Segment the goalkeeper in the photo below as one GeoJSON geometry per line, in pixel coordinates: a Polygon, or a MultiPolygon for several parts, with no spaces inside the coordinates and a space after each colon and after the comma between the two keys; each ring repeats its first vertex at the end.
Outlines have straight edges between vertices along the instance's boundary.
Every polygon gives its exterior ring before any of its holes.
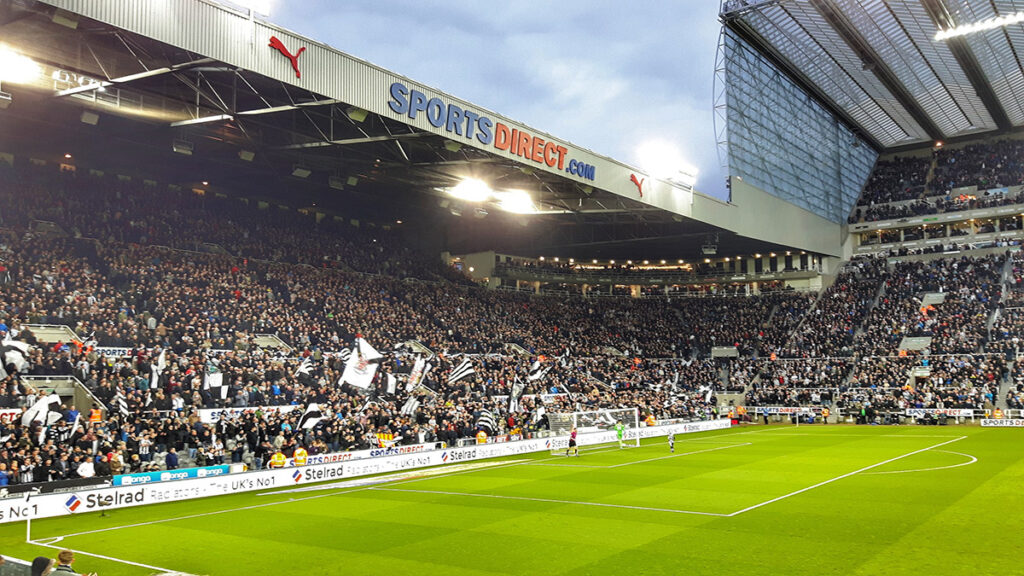
{"type": "Polygon", "coordinates": [[[621,449],[625,446],[623,442],[624,438],[625,427],[620,420],[616,422],[614,428],[618,441],[620,449],[621,449]]]}

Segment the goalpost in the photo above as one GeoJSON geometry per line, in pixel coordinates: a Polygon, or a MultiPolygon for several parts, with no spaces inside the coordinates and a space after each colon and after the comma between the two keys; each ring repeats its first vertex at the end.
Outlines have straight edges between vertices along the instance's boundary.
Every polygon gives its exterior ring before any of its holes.
{"type": "Polygon", "coordinates": [[[639,425],[640,421],[638,408],[608,409],[562,413],[547,413],[550,429],[552,434],[550,450],[552,454],[564,454],[568,446],[570,434],[573,427],[577,429],[577,447],[590,447],[602,444],[617,444],[618,440],[615,429],[617,423],[621,422],[625,429],[623,440],[625,446],[639,447],[640,443],[639,425]]]}

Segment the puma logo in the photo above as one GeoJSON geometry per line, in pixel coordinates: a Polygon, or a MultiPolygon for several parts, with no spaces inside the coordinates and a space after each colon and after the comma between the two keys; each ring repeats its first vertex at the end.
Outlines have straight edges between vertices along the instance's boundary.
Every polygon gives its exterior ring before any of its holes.
{"type": "Polygon", "coordinates": [[[277,50],[290,60],[292,68],[294,69],[297,78],[301,78],[301,73],[298,66],[297,61],[299,57],[306,49],[306,47],[300,47],[294,55],[290,53],[281,40],[280,40],[275,36],[271,36],[269,46],[277,50]]]}
{"type": "Polygon", "coordinates": [[[633,184],[637,187],[639,195],[642,199],[643,195],[643,191],[642,187],[645,180],[644,178],[638,179],[636,174],[631,174],[630,179],[633,184]]]}

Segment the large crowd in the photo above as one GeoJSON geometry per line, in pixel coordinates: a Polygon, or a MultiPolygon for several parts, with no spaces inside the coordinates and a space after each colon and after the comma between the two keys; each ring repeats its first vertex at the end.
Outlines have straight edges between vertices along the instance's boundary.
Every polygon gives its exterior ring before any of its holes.
{"type": "Polygon", "coordinates": [[[895,219],[1024,203],[1021,193],[1010,193],[1006,188],[1024,184],[1024,140],[997,140],[968,145],[960,148],[944,148],[935,152],[932,157],[900,157],[878,161],[866,184],[856,207],[848,219],[850,223],[895,219]],[[969,187],[976,187],[977,192],[962,192],[969,187]]]}
{"type": "MultiPolygon", "coordinates": [[[[722,391],[748,392],[748,403],[832,402],[834,389],[850,388],[859,357],[895,354],[899,336],[931,334],[935,353],[981,353],[989,342],[985,321],[1000,302],[1004,258],[995,256],[890,265],[883,259],[855,259],[822,295],[782,291],[750,296],[586,299],[578,295],[546,296],[486,290],[406,244],[399,233],[288,212],[273,213],[229,199],[161,191],[113,179],[48,172],[37,167],[12,169],[0,161],[0,335],[31,344],[26,375],[68,375],[81,381],[107,416],[97,423],[85,417],[94,406],[61,406],[60,421],[48,427],[14,418],[0,429],[0,484],[110,475],[167,466],[239,462],[264,467],[271,454],[304,446],[311,454],[370,448],[389,435],[405,443],[455,442],[476,435],[486,412],[494,416],[490,434],[532,434],[544,429],[546,412],[635,407],[643,417],[696,419],[713,417],[722,391]],[[348,352],[360,336],[383,353],[379,375],[368,390],[339,384],[348,352]],[[71,342],[40,342],[28,324],[65,324],[79,336],[71,342]],[[434,367],[424,385],[405,387],[418,351],[434,367]],[[299,426],[306,405],[319,405],[327,416],[312,429],[299,426]],[[202,420],[200,409],[255,408],[214,422],[202,420]],[[927,291],[944,291],[947,301],[926,312],[916,301],[927,291]],[[45,219],[70,233],[66,236],[43,233],[30,224],[45,219]],[[474,373],[451,383],[449,374],[468,357],[474,373]],[[259,334],[274,334],[288,350],[257,346],[259,334]],[[720,346],[740,354],[734,361],[708,359],[720,346]],[[525,383],[519,403],[508,402],[519,382],[525,383]],[[210,374],[222,374],[223,386],[209,386],[210,374]],[[388,390],[389,374],[398,378],[395,390],[388,390]],[[230,211],[217,203],[237,202],[230,211]]],[[[0,381],[0,409],[26,409],[47,394],[46,387],[12,373],[0,381]]],[[[972,380],[956,385],[970,401],[985,393],[972,380]]],[[[897,374],[884,387],[900,386],[897,374]]]]}

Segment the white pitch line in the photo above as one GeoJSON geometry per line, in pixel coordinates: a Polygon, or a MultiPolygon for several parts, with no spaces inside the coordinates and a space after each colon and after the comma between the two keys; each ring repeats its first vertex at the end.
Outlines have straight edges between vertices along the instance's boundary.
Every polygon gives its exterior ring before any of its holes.
{"type": "Polygon", "coordinates": [[[346,490],[335,492],[279,501],[221,510],[212,511],[150,521],[104,528],[62,535],[57,538],[67,538],[128,528],[132,528],[158,524],[176,521],[210,516],[239,511],[262,508],[265,507],[333,496],[367,489],[369,487],[363,487],[350,490],[346,490]]]}
{"type": "Polygon", "coordinates": [[[368,488],[374,491],[385,491],[458,496],[539,502],[544,503],[566,504],[575,505],[603,507],[684,514],[726,517],[730,515],[718,513],[637,506],[592,502],[551,499],[504,495],[456,492],[382,487],[381,486],[368,488]]]}
{"type": "Polygon", "coordinates": [[[615,468],[642,463],[655,461],[678,457],[709,452],[726,449],[751,445],[753,443],[747,442],[744,443],[729,445],[677,454],[672,454],[665,456],[630,462],[608,466],[606,468],[615,468]]]}
{"type": "Polygon", "coordinates": [[[970,465],[978,461],[978,458],[972,455],[957,452],[942,450],[936,450],[936,452],[940,452],[962,456],[968,458],[969,460],[965,462],[957,464],[945,466],[915,469],[888,471],[868,472],[865,474],[870,475],[895,474],[918,472],[934,471],[955,468],[970,465]]]}
{"type": "Polygon", "coordinates": [[[788,498],[834,482],[878,467],[913,455],[946,445],[961,440],[965,439],[969,436],[960,436],[960,437],[918,450],[914,451],[871,465],[862,468],[818,483],[813,485],[754,505],[726,515],[728,517],[733,517],[788,498]]]}
{"type": "Polygon", "coordinates": [[[194,576],[189,574],[169,569],[108,556],[83,551],[44,543],[37,541],[30,541],[27,543],[58,550],[70,550],[76,554],[98,558],[111,561],[135,566],[157,571],[161,573],[170,573],[181,574],[185,576],[194,576]]]}

